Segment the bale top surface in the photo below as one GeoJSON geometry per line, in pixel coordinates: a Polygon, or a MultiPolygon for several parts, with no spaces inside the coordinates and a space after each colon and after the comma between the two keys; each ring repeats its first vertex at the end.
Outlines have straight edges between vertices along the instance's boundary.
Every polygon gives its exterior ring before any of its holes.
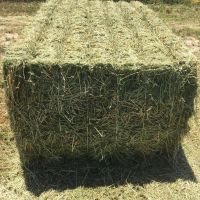
{"type": "Polygon", "coordinates": [[[6,60],[19,65],[23,62],[34,64],[42,63],[43,64],[65,64],[86,65],[90,67],[100,64],[110,64],[116,68],[126,68],[133,69],[143,67],[155,68],[162,66],[169,66],[180,67],[179,63],[190,63],[194,61],[193,57],[188,51],[182,41],[169,30],[156,15],[155,13],[146,6],[139,2],[119,2],[91,0],[50,0],[42,6],[40,10],[34,19],[32,24],[24,31],[25,39],[24,44],[17,44],[11,48],[7,53],[6,60]]]}

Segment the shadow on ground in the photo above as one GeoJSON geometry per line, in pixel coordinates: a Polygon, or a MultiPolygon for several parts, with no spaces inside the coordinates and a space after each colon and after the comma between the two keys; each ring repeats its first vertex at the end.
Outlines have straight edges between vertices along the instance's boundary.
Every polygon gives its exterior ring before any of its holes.
{"type": "Polygon", "coordinates": [[[183,150],[181,148],[178,154],[177,159],[176,165],[172,165],[165,156],[156,156],[153,158],[140,159],[132,160],[127,160],[122,163],[116,161],[108,162],[101,163],[90,160],[72,160],[64,161],[47,166],[43,169],[24,169],[25,182],[28,190],[36,196],[38,196],[45,191],[52,189],[60,191],[67,189],[73,189],[80,186],[86,187],[111,186],[109,185],[116,186],[122,185],[127,183],[143,185],[152,182],[150,181],[167,182],[174,182],[178,179],[189,180],[195,182],[197,181],[194,173],[188,163],[183,150]]]}

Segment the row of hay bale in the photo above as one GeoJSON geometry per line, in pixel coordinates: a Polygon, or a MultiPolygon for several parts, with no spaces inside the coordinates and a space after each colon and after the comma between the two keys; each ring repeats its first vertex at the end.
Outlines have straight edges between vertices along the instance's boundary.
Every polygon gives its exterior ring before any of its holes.
{"type": "Polygon", "coordinates": [[[41,157],[47,160],[85,156],[100,160],[114,158],[121,159],[125,156],[130,157],[137,155],[151,155],[157,152],[174,152],[188,128],[188,120],[194,109],[193,103],[196,93],[197,86],[196,79],[196,60],[188,51],[181,40],[170,31],[153,12],[141,3],[137,2],[120,2],[79,0],[75,1],[67,0],[51,0],[43,5],[32,23],[24,32],[25,39],[23,44],[16,44],[8,50],[4,62],[4,74],[7,102],[12,128],[15,133],[18,148],[23,164],[29,164],[41,157]]]}

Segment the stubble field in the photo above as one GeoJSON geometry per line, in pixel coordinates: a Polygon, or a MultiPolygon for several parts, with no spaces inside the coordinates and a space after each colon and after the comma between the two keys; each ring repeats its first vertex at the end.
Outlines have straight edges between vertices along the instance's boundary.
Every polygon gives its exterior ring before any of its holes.
{"type": "MultiPolygon", "coordinates": [[[[20,162],[12,132],[10,130],[8,117],[6,109],[3,88],[2,67],[0,67],[0,199],[73,199],[87,199],[102,200],[111,199],[115,200],[126,199],[148,200],[159,199],[165,200],[172,199],[180,200],[187,199],[196,200],[200,199],[200,126],[200,111],[199,96],[196,100],[196,114],[190,121],[190,132],[183,142],[178,157],[177,163],[174,168],[168,164],[164,158],[157,157],[152,160],[138,161],[123,163],[112,163],[112,165],[82,162],[74,161],[70,164],[63,163],[59,166],[49,167],[48,170],[38,171],[39,170],[31,171],[26,168],[26,175],[20,166],[20,162]]],[[[153,8],[173,31],[182,37],[186,44],[195,55],[200,59],[200,6],[196,5],[162,5],[148,5],[153,8]]],[[[0,63],[7,47],[17,40],[23,41],[21,34],[21,30],[29,23],[39,7],[40,3],[26,3],[0,2],[0,63]]]]}

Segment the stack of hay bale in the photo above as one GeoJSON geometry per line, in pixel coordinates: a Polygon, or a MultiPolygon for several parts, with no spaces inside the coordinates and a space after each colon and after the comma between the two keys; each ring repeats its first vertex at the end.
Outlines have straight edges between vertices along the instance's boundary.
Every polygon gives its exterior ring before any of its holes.
{"type": "Polygon", "coordinates": [[[16,44],[9,49],[4,60],[4,74],[7,102],[12,128],[15,133],[18,148],[23,164],[27,164],[40,158],[49,159],[58,159],[64,156],[71,158],[85,156],[100,160],[111,158],[116,158],[120,159],[124,156],[143,155],[151,155],[157,152],[173,152],[180,142],[182,137],[187,131],[189,118],[193,112],[193,103],[196,93],[197,86],[196,79],[196,60],[188,51],[181,40],[170,31],[153,12],[140,2],[119,2],[92,0],[51,0],[43,5],[32,23],[24,32],[25,39],[23,44],[16,44]]]}

